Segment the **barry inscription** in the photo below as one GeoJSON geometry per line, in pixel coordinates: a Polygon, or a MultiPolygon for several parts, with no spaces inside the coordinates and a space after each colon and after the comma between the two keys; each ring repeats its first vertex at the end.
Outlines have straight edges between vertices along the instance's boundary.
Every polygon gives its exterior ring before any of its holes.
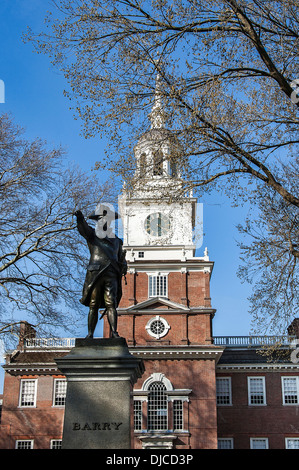
{"type": "Polygon", "coordinates": [[[120,422],[120,423],[115,422],[111,422],[97,423],[99,422],[86,423],[82,424],[74,421],[73,426],[73,431],[119,431],[120,426],[124,423],[120,422]]]}

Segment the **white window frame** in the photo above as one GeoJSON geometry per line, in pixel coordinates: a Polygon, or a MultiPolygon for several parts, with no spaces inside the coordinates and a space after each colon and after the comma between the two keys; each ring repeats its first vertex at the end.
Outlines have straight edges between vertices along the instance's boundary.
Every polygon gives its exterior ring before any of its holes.
{"type": "Polygon", "coordinates": [[[218,438],[218,444],[217,448],[220,449],[234,449],[234,439],[232,438],[218,438]],[[231,445],[228,447],[221,447],[221,443],[225,443],[223,442],[227,442],[231,445]]]}
{"type": "MultiPolygon", "coordinates": [[[[217,406],[231,406],[232,404],[232,394],[231,381],[231,377],[216,377],[216,396],[217,406]],[[229,402],[227,403],[218,403],[218,399],[217,386],[220,382],[221,381],[228,381],[228,390],[229,396],[228,394],[229,402]]],[[[219,396],[220,398],[220,393],[219,396]]]]}
{"type": "Polygon", "coordinates": [[[62,439],[51,439],[50,444],[50,449],[61,449],[62,441],[62,439]],[[57,448],[56,445],[54,444],[59,443],[59,445],[57,448]]]}
{"type": "Polygon", "coordinates": [[[297,376],[283,376],[281,377],[282,387],[282,397],[283,405],[288,406],[298,406],[299,404],[299,377],[297,376]],[[296,392],[297,402],[295,403],[287,403],[285,399],[287,394],[285,385],[286,379],[291,379],[295,380],[296,386],[296,392]]]}
{"type": "Polygon", "coordinates": [[[266,394],[265,377],[263,376],[249,376],[247,377],[248,389],[248,405],[251,406],[265,406],[267,405],[266,398],[266,394]],[[252,385],[251,385],[253,380],[257,380],[257,379],[262,381],[262,389],[263,403],[252,403],[252,395],[251,388],[252,390],[252,385]]]}
{"type": "MultiPolygon", "coordinates": [[[[159,434],[162,432],[170,433],[168,432],[184,433],[188,432],[186,426],[188,426],[188,412],[185,406],[185,402],[190,402],[188,397],[191,392],[191,389],[174,389],[172,384],[168,378],[162,373],[153,373],[144,381],[141,390],[134,390],[134,401],[138,401],[142,402],[141,408],[140,406],[138,411],[135,407],[136,412],[135,420],[139,421],[137,413],[140,413],[140,408],[145,412],[146,409],[146,423],[141,424],[142,430],[136,428],[134,433],[141,433],[159,434]],[[166,396],[167,396],[167,429],[160,430],[156,429],[149,429],[149,394],[151,391],[151,385],[156,382],[159,382],[164,385],[165,389],[164,391],[166,396]],[[179,429],[168,428],[171,422],[173,428],[175,421],[180,422],[179,429]],[[177,401],[182,403],[179,407],[175,407],[173,403],[177,401]],[[146,429],[142,428],[146,424],[146,429]],[[168,420],[171,416],[170,423],[168,420]],[[173,406],[170,406],[171,401],[173,406]]],[[[166,417],[166,408],[163,408],[162,412],[164,412],[166,417]]],[[[154,412],[154,408],[150,410],[154,412]]]]}
{"type": "Polygon", "coordinates": [[[21,379],[20,383],[19,402],[19,407],[24,408],[32,408],[36,407],[37,389],[37,379],[21,379]],[[29,383],[27,382],[33,382],[34,384],[34,391],[33,404],[28,405],[24,404],[22,399],[25,385],[25,383],[29,383]]]}
{"type": "Polygon", "coordinates": [[[257,437],[252,437],[254,438],[250,438],[250,449],[256,449],[258,448],[254,447],[254,441],[258,441],[262,442],[262,440],[265,444],[264,450],[265,449],[269,449],[269,445],[268,438],[264,437],[263,438],[257,437]]]}
{"type": "Polygon", "coordinates": [[[291,441],[296,441],[297,444],[298,442],[298,448],[296,446],[295,449],[297,450],[299,448],[299,438],[293,437],[288,437],[286,438],[285,439],[285,449],[293,450],[294,448],[290,446],[291,441]]]}
{"type": "Polygon", "coordinates": [[[162,317],[158,316],[160,315],[155,315],[157,316],[151,318],[148,322],[145,328],[146,328],[147,331],[149,335],[157,339],[159,339],[165,336],[168,332],[170,328],[170,326],[168,322],[162,317]],[[152,324],[157,321],[158,321],[162,323],[164,327],[164,330],[159,333],[159,332],[156,333],[151,330],[152,324]]]}
{"type": "Polygon", "coordinates": [[[172,411],[173,415],[172,420],[173,418],[173,428],[174,432],[178,431],[179,432],[184,430],[185,429],[184,416],[184,401],[185,400],[176,398],[177,399],[172,400],[172,405],[173,409],[172,411]],[[178,426],[174,425],[178,422],[178,426]]]}
{"type": "Polygon", "coordinates": [[[23,449],[19,449],[18,445],[20,444],[18,443],[30,443],[30,445],[29,449],[33,449],[34,447],[34,440],[32,439],[19,439],[15,441],[15,449],[20,450],[25,450],[23,449]]]}
{"type": "Polygon", "coordinates": [[[55,378],[53,382],[53,399],[52,406],[55,407],[65,407],[65,403],[64,404],[57,404],[55,403],[58,392],[57,387],[58,382],[64,382],[65,384],[65,391],[64,402],[65,402],[66,394],[66,389],[67,383],[66,379],[60,378],[55,378]]]}
{"type": "Polygon", "coordinates": [[[159,297],[168,298],[168,277],[169,273],[166,273],[156,272],[154,273],[148,273],[148,297],[151,298],[159,297]],[[162,288],[163,293],[159,292],[158,293],[159,289],[157,289],[157,279],[159,278],[163,278],[163,290],[162,288]],[[156,289],[153,289],[153,280],[155,283],[156,289]],[[164,287],[164,281],[165,283],[165,290],[164,287]]]}

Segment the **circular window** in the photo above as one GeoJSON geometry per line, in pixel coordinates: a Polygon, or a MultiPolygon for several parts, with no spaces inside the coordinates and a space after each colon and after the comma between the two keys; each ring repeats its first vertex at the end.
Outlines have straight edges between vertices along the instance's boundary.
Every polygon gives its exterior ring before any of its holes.
{"type": "Polygon", "coordinates": [[[149,321],[146,326],[146,331],[147,329],[148,334],[157,339],[159,339],[167,334],[167,333],[170,328],[170,327],[167,321],[163,318],[159,316],[156,316],[149,320],[149,321]]]}
{"type": "Polygon", "coordinates": [[[159,335],[159,336],[164,332],[165,328],[165,327],[164,323],[160,320],[155,320],[151,323],[150,327],[150,331],[155,335],[159,335]]]}

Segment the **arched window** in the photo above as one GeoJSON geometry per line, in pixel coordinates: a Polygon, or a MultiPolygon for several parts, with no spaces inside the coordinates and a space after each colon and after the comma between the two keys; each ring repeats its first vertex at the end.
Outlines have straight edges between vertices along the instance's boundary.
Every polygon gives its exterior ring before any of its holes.
{"type": "Polygon", "coordinates": [[[144,176],[146,172],[146,154],[144,153],[142,153],[139,160],[139,172],[140,176],[144,176]]]}
{"type": "Polygon", "coordinates": [[[186,408],[189,400],[190,389],[174,389],[169,379],[162,373],[154,373],[144,381],[141,390],[134,390],[134,415],[135,431],[149,432],[151,436],[154,434],[161,436],[165,431],[167,435],[171,432],[185,432],[188,428],[188,424],[184,415],[184,408],[186,408]]]}
{"type": "Polygon", "coordinates": [[[166,386],[161,382],[156,381],[150,384],[149,388],[148,403],[148,431],[166,431],[168,428],[168,402],[166,390],[166,386]]]}
{"type": "Polygon", "coordinates": [[[155,153],[154,151],[153,166],[153,173],[155,176],[159,176],[163,175],[163,153],[160,151],[156,151],[155,153]]]}

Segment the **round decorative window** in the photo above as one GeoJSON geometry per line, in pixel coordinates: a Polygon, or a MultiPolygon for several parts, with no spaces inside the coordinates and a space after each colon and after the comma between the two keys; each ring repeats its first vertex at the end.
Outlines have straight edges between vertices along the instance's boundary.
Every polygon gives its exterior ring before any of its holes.
{"type": "Polygon", "coordinates": [[[147,329],[148,334],[157,339],[159,339],[167,334],[170,327],[167,321],[163,318],[158,315],[150,319],[146,326],[146,331],[147,329]]]}

